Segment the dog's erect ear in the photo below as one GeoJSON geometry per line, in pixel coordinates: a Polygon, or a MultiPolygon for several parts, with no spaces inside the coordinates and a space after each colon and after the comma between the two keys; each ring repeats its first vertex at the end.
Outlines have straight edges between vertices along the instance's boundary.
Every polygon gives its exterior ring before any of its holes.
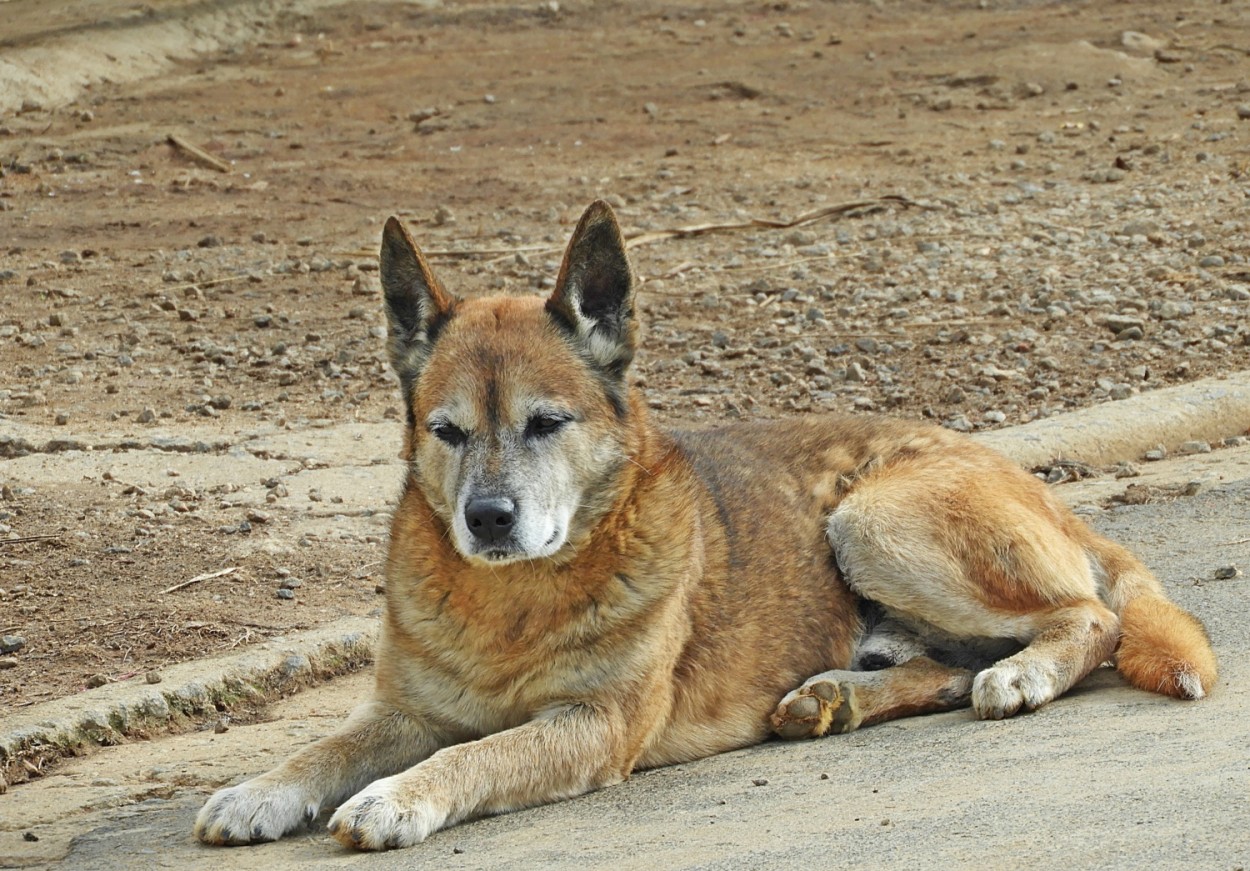
{"type": "Polygon", "coordinates": [[[446,292],[432,273],[427,263],[401,222],[392,216],[385,225],[380,253],[380,272],[389,327],[388,349],[391,362],[404,387],[406,398],[429,353],[438,333],[453,314],[457,299],[446,292]]]}
{"type": "Polygon", "coordinates": [[[547,309],[571,334],[574,339],[605,372],[622,379],[635,351],[637,326],[634,314],[634,279],[619,226],[611,207],[603,201],[596,201],[589,206],[581,218],[566,251],[554,292],[547,302],[547,309]]]}

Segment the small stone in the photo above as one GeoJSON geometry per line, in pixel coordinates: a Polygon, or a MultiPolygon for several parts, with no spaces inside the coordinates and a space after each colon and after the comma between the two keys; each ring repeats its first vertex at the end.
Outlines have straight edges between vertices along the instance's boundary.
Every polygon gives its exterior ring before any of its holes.
{"type": "Polygon", "coordinates": [[[294,591],[284,587],[282,587],[276,590],[276,597],[285,600],[291,600],[295,599],[296,595],[294,591]]]}
{"type": "Polygon", "coordinates": [[[764,778],[757,778],[752,780],[753,785],[759,787],[765,786],[769,783],[768,779],[764,778]]]}
{"type": "Polygon", "coordinates": [[[1208,255],[1201,258],[1198,265],[1203,268],[1216,268],[1225,266],[1225,258],[1219,255],[1208,255]]]}
{"type": "Polygon", "coordinates": [[[158,671],[153,670],[146,672],[145,677],[146,684],[159,684],[162,680],[162,676],[158,671]]]}
{"type": "Polygon", "coordinates": [[[1153,462],[1165,460],[1167,456],[1167,451],[1164,447],[1160,446],[1156,448],[1148,450],[1143,454],[1143,460],[1153,462]]]}
{"type": "Polygon", "coordinates": [[[19,663],[17,659],[13,657],[0,658],[0,671],[13,669],[17,667],[19,663]]]}
{"type": "Polygon", "coordinates": [[[1115,479],[1138,477],[1141,473],[1139,468],[1130,462],[1122,462],[1116,469],[1114,475],[1115,479]]]}
{"type": "Polygon", "coordinates": [[[151,423],[155,421],[157,416],[155,410],[150,407],[145,407],[137,417],[137,421],[141,423],[151,423]]]}
{"type": "Polygon", "coordinates": [[[31,831],[25,831],[22,836],[24,841],[29,842],[37,842],[41,839],[31,831]]]}
{"type": "Polygon", "coordinates": [[[1250,120],[1250,104],[1244,104],[1236,107],[1236,111],[1237,117],[1241,120],[1250,120]]]}
{"type": "Polygon", "coordinates": [[[177,311],[180,321],[187,322],[191,322],[198,321],[200,316],[199,312],[197,310],[184,308],[177,311]]]}
{"type": "Polygon", "coordinates": [[[223,243],[220,237],[213,235],[209,235],[200,239],[197,243],[197,247],[204,248],[210,248],[221,247],[223,243]]]}
{"type": "Polygon", "coordinates": [[[84,685],[88,688],[98,688],[107,685],[111,681],[105,674],[94,674],[87,678],[84,685]]]}
{"type": "Polygon", "coordinates": [[[285,577],[280,583],[280,589],[287,589],[292,590],[302,586],[302,580],[294,577],[285,577]]]}
{"type": "Polygon", "coordinates": [[[949,420],[945,422],[944,426],[955,431],[964,433],[971,432],[973,427],[968,418],[964,415],[960,414],[955,416],[949,420]]]}
{"type": "Polygon", "coordinates": [[[1230,564],[1216,568],[1213,574],[1214,578],[1223,580],[1226,579],[1233,579],[1239,577],[1241,573],[1240,569],[1235,565],[1230,564]]]}
{"type": "Polygon", "coordinates": [[[271,518],[270,514],[255,508],[251,508],[246,513],[247,519],[253,523],[260,524],[265,524],[270,522],[271,518]]]}
{"type": "Polygon", "coordinates": [[[55,425],[60,426],[68,425],[69,417],[67,413],[61,412],[56,414],[54,419],[55,425]]]}
{"type": "Polygon", "coordinates": [[[436,226],[441,226],[456,223],[456,218],[453,212],[445,205],[440,205],[435,209],[434,216],[434,222],[436,226]]]}
{"type": "Polygon", "coordinates": [[[26,641],[24,637],[15,635],[0,636],[0,654],[9,654],[14,653],[22,649],[26,645],[26,641]]]}
{"type": "Polygon", "coordinates": [[[213,730],[215,734],[223,734],[229,730],[228,718],[222,718],[217,721],[213,730]]]}
{"type": "Polygon", "coordinates": [[[1124,331],[1135,327],[1139,329],[1144,325],[1140,317],[1116,314],[1108,314],[1099,318],[1098,322],[1117,335],[1124,331]]]}
{"type": "Polygon", "coordinates": [[[375,586],[375,594],[382,595],[386,594],[386,584],[383,580],[383,582],[378,582],[375,586]]]}
{"type": "Polygon", "coordinates": [[[1212,450],[1211,445],[1205,441],[1193,440],[1195,441],[1187,441],[1181,444],[1178,449],[1179,453],[1183,455],[1189,455],[1210,453],[1212,450]]]}

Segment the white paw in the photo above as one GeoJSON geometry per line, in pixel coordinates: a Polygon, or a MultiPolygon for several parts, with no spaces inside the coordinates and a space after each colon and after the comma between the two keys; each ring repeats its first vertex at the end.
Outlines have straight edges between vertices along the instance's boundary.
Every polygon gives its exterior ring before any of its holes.
{"type": "Polygon", "coordinates": [[[394,776],[376,781],[340,806],[329,822],[329,832],[344,846],[360,849],[376,850],[407,847],[419,843],[448,822],[448,815],[426,799],[403,797],[412,794],[412,789],[403,787],[394,776]]]}
{"type": "Polygon", "coordinates": [[[972,692],[972,706],[977,716],[983,719],[1002,719],[1013,715],[1022,709],[1033,710],[1052,700],[1056,695],[1056,679],[1050,671],[1037,663],[1020,663],[1005,660],[975,675],[972,692]]]}
{"type": "Polygon", "coordinates": [[[315,819],[319,811],[319,803],[295,785],[265,782],[261,777],[239,785],[220,790],[211,796],[199,813],[193,832],[200,841],[211,844],[234,845],[273,841],[315,819]]]}

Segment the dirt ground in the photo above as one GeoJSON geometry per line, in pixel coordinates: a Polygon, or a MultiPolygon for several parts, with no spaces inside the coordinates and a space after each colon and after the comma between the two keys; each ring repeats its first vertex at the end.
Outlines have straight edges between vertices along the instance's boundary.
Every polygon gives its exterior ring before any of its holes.
{"type": "MultiPolygon", "coordinates": [[[[647,345],[635,373],[663,421],[695,425],[816,410],[873,410],[938,420],[963,431],[1006,425],[1249,366],[1250,8],[1236,3],[958,3],[952,2],[448,3],[354,3],[280,17],[260,41],[197,59],[141,82],[93,85],[69,106],[29,104],[0,122],[0,437],[45,425],[66,439],[0,439],[0,458],[37,451],[74,455],[84,433],[166,434],[171,455],[213,435],[228,471],[231,440],[261,432],[310,432],[327,421],[397,422],[400,403],[384,360],[374,253],[382,220],[400,214],[456,293],[542,292],[552,285],[562,244],[585,203],[604,196],[618,208],[641,279],[647,345]],[[787,220],[827,210],[801,227],[751,226],[666,236],[672,228],[787,220]],[[228,165],[222,173],[169,142],[174,133],[228,165]]],[[[289,542],[231,502],[233,484],[137,486],[103,460],[77,483],[47,487],[9,482],[0,461],[0,631],[26,643],[0,662],[0,712],[74,691],[92,679],[140,679],[148,671],[378,606],[385,526],[289,542]],[[160,590],[223,567],[235,572],[167,595],[160,590]],[[293,599],[278,599],[279,584],[294,578],[293,599]]],[[[334,507],[333,494],[271,486],[271,503],[334,507]]],[[[36,33],[0,45],[0,56],[52,36],[36,33]]]]}

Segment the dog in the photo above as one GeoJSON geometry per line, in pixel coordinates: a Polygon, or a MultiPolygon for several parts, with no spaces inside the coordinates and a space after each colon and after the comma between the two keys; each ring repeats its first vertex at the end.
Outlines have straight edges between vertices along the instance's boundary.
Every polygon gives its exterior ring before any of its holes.
{"type": "Polygon", "coordinates": [[[302,749],[276,769],[212,795],[198,815],[194,834],[211,845],[274,841],[337,805],[328,829],[345,846],[370,850],[410,846],[461,820],[557,801],[622,781],[637,769],[684,762],[759,743],[774,734],[790,739],[842,733],[903,716],[968,707],[980,718],[1000,719],[1044,706],[1108,659],[1136,687],[1183,699],[1202,699],[1216,684],[1217,662],[1202,623],[1167,599],[1160,584],[1130,552],[1088,529],[1035,477],[966,437],[926,424],[876,417],[809,417],[669,434],[650,423],[646,402],[626,378],[638,341],[634,277],[616,218],[607,203],[595,202],[584,213],[569,243],[551,297],[459,299],[445,289],[397,218],[385,225],[379,263],[389,327],[389,355],[407,406],[404,489],[392,521],[375,692],[338,731],[302,749]]]}

